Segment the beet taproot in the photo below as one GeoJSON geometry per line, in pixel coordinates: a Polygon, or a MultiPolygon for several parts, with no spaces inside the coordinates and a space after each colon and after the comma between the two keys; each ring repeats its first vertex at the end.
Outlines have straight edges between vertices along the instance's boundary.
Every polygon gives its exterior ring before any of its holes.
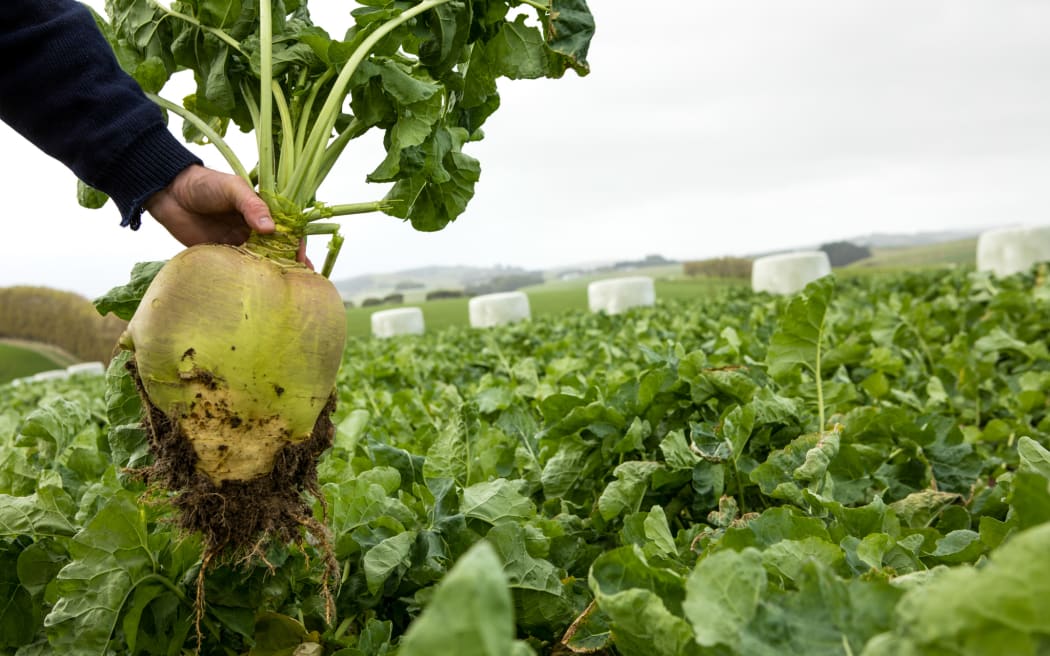
{"type": "Polygon", "coordinates": [[[168,262],[153,281],[128,327],[123,342],[134,351],[137,371],[150,402],[175,423],[190,442],[197,457],[197,468],[217,484],[230,480],[250,480],[271,472],[276,453],[284,446],[308,440],[319,417],[332,395],[345,341],[345,312],[339,293],[327,279],[300,265],[278,263],[234,246],[201,245],[187,249],[168,262]]]}

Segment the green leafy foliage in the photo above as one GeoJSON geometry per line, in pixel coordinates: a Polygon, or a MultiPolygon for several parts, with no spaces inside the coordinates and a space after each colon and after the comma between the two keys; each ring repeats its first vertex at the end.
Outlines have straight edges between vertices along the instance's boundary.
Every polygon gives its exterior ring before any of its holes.
{"type": "MultiPolygon", "coordinates": [[[[480,176],[480,163],[463,151],[467,143],[483,138],[482,125],[499,106],[497,79],[558,78],[570,69],[583,76],[590,72],[586,57],[595,23],[585,0],[522,3],[515,0],[424,0],[361,0],[351,13],[355,22],[341,40],[313,23],[305,0],[278,0],[270,3],[270,32],[263,34],[263,5],[256,0],[181,0],[166,5],[148,0],[108,0],[108,20],[95,16],[123,68],[150,93],[160,94],[172,75],[183,68],[192,72],[196,89],[180,103],[162,102],[165,108],[189,118],[183,130],[188,142],[214,142],[242,175],[254,167],[242,165],[221,140],[231,125],[257,133],[259,140],[259,189],[274,207],[292,207],[291,214],[311,209],[329,215],[343,211],[320,204],[314,194],[347,144],[375,128],[382,131],[385,155],[367,179],[373,183],[392,183],[384,200],[370,207],[409,220],[418,230],[440,230],[465,210],[480,176]],[[263,99],[273,95],[273,115],[266,119],[263,99]],[[349,98],[350,113],[341,111],[349,98]]],[[[95,205],[101,200],[81,189],[81,202],[95,205]]]]}
{"type": "Polygon", "coordinates": [[[825,276],[808,284],[801,294],[792,299],[778,323],[778,327],[771,340],[767,354],[768,371],[770,376],[781,382],[786,378],[795,378],[803,368],[812,376],[816,392],[819,412],[818,430],[824,430],[824,387],[822,363],[828,306],[834,290],[834,277],[825,276]]]}
{"type": "Polygon", "coordinates": [[[125,320],[130,320],[149,286],[166,262],[161,261],[138,263],[134,265],[127,284],[115,287],[93,302],[100,315],[105,315],[111,312],[118,317],[125,320]]]}
{"type": "Polygon", "coordinates": [[[105,205],[109,198],[106,194],[88,185],[79,179],[77,182],[77,199],[79,204],[83,207],[90,209],[98,209],[105,205]]]}
{"type": "Polygon", "coordinates": [[[431,606],[424,612],[405,635],[400,653],[404,656],[426,656],[431,654],[454,653],[470,656],[498,656],[529,652],[515,647],[513,613],[507,582],[498,559],[492,549],[482,542],[465,554],[436,588],[431,606]]]}
{"type": "Polygon", "coordinates": [[[1045,652],[1050,645],[1050,628],[1044,620],[1050,612],[1050,562],[1045,556],[1050,546],[1050,524],[1045,524],[1020,532],[994,553],[984,568],[962,567],[941,573],[926,585],[912,589],[902,598],[896,609],[895,632],[881,636],[863,653],[873,655],[895,653],[972,655],[996,653],[1026,654],[1033,655],[1045,652]]]}
{"type": "MultiPolygon", "coordinates": [[[[319,476],[341,577],[333,585],[336,621],[325,623],[322,564],[314,547],[269,546],[264,561],[219,563],[207,575],[201,653],[310,653],[375,656],[398,654],[688,654],[1046,654],[1050,499],[1050,356],[1043,345],[1050,330],[1050,295],[1042,269],[1003,280],[961,270],[846,278],[786,300],[735,289],[615,316],[576,313],[483,331],[455,328],[423,336],[349,342],[340,380],[335,444],[320,462],[319,476]],[[819,407],[813,384],[818,351],[826,385],[827,428],[817,431],[819,407]]],[[[198,539],[174,533],[162,494],[148,493],[124,469],[149,463],[133,382],[118,358],[105,377],[0,387],[0,654],[59,648],[74,654],[159,653],[195,649],[193,600],[201,564],[198,539]]],[[[434,30],[459,29],[449,14],[434,30]]]]}
{"type": "Polygon", "coordinates": [[[130,593],[152,573],[154,565],[144,513],[136,505],[133,495],[122,491],[106,503],[69,544],[68,548],[71,561],[56,574],[55,583],[58,599],[45,621],[51,643],[58,647],[103,653],[120,618],[124,602],[130,593]]]}

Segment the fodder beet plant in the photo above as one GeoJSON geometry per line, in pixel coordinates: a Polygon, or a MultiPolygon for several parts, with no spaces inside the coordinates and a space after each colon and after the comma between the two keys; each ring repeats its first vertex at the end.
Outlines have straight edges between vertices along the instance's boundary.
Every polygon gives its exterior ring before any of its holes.
{"type": "Polygon", "coordinates": [[[260,555],[269,540],[300,541],[305,527],[322,546],[327,543],[323,525],[313,518],[304,491],[318,498],[315,460],[331,442],[333,393],[345,339],[344,308],[328,277],[343,241],[331,217],[380,211],[409,220],[417,230],[439,230],[465,210],[480,174],[479,162],[463,151],[466,144],[482,138],[481,126],[500,104],[495,80],[562,76],[569,68],[584,76],[593,22],[585,0],[364,0],[351,12],[355,23],[340,40],[312,22],[305,0],[186,0],[165,5],[155,0],[109,0],[98,22],[122,64],[161,107],[184,118],[186,139],[215,145],[236,173],[252,183],[270,207],[278,229],[271,235],[253,234],[243,247],[200,244],[171,259],[153,279],[121,342],[130,351],[144,401],[154,463],[142,473],[150,482],[173,491],[181,527],[204,534],[205,566],[218,554],[260,555]],[[393,183],[382,200],[332,205],[316,197],[320,185],[350,143],[372,129],[384,130],[385,157],[368,176],[370,182],[393,183]],[[296,262],[296,251],[304,237],[331,234],[327,257],[320,275],[296,262]],[[231,125],[257,136],[258,164],[248,168],[223,139],[231,125]],[[174,72],[189,69],[197,90],[178,104],[158,96],[174,72]]]}

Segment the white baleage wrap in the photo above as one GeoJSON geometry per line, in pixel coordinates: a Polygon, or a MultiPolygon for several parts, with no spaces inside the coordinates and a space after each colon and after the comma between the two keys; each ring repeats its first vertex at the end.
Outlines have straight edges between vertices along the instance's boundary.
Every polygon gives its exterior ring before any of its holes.
{"type": "Polygon", "coordinates": [[[977,268],[981,271],[990,271],[999,276],[1007,276],[1027,270],[1037,263],[1050,260],[1050,225],[1002,228],[986,231],[979,236],[977,246],[977,268]]]}
{"type": "Polygon", "coordinates": [[[35,382],[51,380],[64,380],[69,378],[70,374],[66,369],[57,369],[37,373],[27,378],[30,381],[35,382]]]}
{"type": "Polygon", "coordinates": [[[89,376],[101,376],[105,374],[106,368],[102,362],[95,361],[93,362],[85,362],[72,365],[65,370],[72,376],[82,375],[89,376]]]}
{"type": "Polygon", "coordinates": [[[588,302],[591,312],[604,312],[611,315],[619,314],[635,307],[652,306],[655,302],[655,292],[653,278],[645,276],[635,276],[601,280],[593,282],[588,285],[588,302]]]}
{"type": "Polygon", "coordinates": [[[752,287],[754,291],[785,295],[799,292],[809,283],[831,273],[831,266],[827,254],[822,251],[798,251],[782,254],[762,257],[755,260],[752,266],[752,287]]]}
{"type": "Polygon", "coordinates": [[[371,316],[371,325],[373,336],[380,338],[386,338],[408,334],[423,334],[425,326],[422,310],[417,307],[384,310],[375,312],[371,316]]]}
{"type": "Polygon", "coordinates": [[[531,315],[529,300],[524,292],[514,291],[510,292],[488,294],[471,298],[468,305],[470,323],[472,327],[479,328],[491,327],[515,322],[530,319],[531,315]]]}

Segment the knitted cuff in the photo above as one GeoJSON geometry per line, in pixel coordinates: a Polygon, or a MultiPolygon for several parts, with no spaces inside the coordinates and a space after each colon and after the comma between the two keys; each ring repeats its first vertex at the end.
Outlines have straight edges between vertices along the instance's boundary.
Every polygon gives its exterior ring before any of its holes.
{"type": "Polygon", "coordinates": [[[151,196],[165,187],[183,170],[192,164],[202,164],[201,160],[184,147],[168,130],[164,124],[157,124],[134,141],[120,154],[99,181],[98,188],[106,192],[114,201],[122,217],[121,226],[137,230],[140,226],[144,203],[151,196]]]}

